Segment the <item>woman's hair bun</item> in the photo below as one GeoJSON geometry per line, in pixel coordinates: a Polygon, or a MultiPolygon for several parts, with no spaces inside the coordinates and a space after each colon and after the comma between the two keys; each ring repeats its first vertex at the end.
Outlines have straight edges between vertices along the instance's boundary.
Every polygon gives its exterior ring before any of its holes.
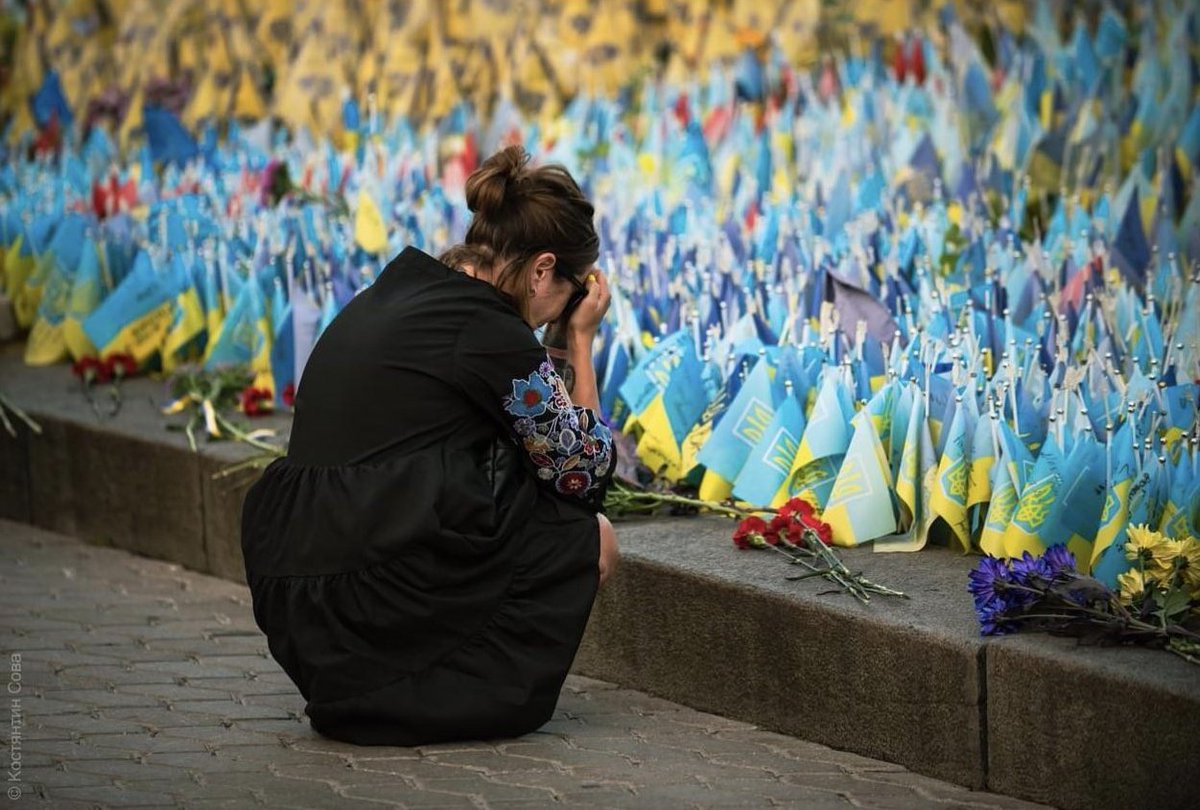
{"type": "Polygon", "coordinates": [[[503,209],[511,194],[516,182],[524,171],[530,157],[521,145],[512,145],[492,155],[468,179],[465,186],[466,201],[470,211],[486,219],[490,219],[503,209]]]}

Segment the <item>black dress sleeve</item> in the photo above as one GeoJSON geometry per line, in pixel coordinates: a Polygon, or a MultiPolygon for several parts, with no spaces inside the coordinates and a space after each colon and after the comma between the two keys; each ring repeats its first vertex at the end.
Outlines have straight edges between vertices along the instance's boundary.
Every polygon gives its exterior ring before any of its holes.
{"type": "Polygon", "coordinates": [[[564,383],[528,326],[514,317],[488,315],[469,321],[460,334],[455,349],[454,375],[456,384],[471,401],[493,417],[524,451],[540,484],[560,495],[577,501],[599,512],[616,464],[612,433],[590,408],[572,405],[564,383]]]}

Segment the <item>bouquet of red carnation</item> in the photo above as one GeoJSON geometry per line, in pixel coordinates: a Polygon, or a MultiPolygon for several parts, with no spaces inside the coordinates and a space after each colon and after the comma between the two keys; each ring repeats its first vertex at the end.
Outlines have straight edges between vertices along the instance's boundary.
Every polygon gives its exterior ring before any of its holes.
{"type": "Polygon", "coordinates": [[[138,374],[139,364],[134,355],[127,353],[112,353],[103,358],[95,356],[83,356],[72,365],[73,372],[80,380],[82,391],[97,418],[111,418],[118,413],[122,404],[121,385],[122,379],[138,374]],[[109,393],[111,404],[106,410],[102,410],[96,400],[93,391],[94,384],[112,383],[109,393]]]}
{"type": "Polygon", "coordinates": [[[793,498],[776,511],[769,521],[756,514],[748,515],[740,521],[733,535],[733,544],[740,549],[770,549],[788,558],[790,563],[808,569],[807,573],[789,576],[789,581],[819,576],[830,580],[865,604],[870,601],[870,593],[906,597],[904,593],[874,583],[857,573],[851,572],[832,550],[832,528],[821,520],[815,507],[803,498],[793,498]]]}
{"type": "Polygon", "coordinates": [[[617,475],[613,480],[605,499],[605,513],[611,516],[654,514],[668,506],[674,514],[691,513],[701,510],[736,518],[739,522],[733,534],[733,544],[740,549],[770,549],[788,558],[790,563],[807,569],[806,573],[787,577],[791,581],[819,576],[830,580],[865,604],[869,602],[871,593],[908,598],[904,593],[879,585],[848,569],[832,549],[832,528],[821,519],[818,508],[802,498],[793,498],[776,510],[747,511],[741,504],[725,501],[719,503],[688,496],[677,492],[646,488],[617,475]]]}

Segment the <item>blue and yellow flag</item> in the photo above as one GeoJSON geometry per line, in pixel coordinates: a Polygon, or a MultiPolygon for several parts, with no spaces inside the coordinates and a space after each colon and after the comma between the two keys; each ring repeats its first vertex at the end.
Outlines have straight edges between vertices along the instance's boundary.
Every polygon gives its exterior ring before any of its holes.
{"type": "MultiPolygon", "coordinates": [[[[1105,459],[1103,450],[1090,433],[1076,436],[1074,445],[1068,455],[1064,470],[1064,481],[1059,519],[1069,549],[1075,556],[1079,568],[1085,570],[1091,558],[1093,543],[1103,509],[1105,497],[1105,459]]],[[[1062,542],[1063,537],[1054,537],[1048,543],[1062,542]]]]}
{"type": "Polygon", "coordinates": [[[101,354],[128,353],[142,364],[159,350],[173,315],[173,296],[168,286],[154,269],[147,253],[142,250],[135,259],[133,268],[116,289],[83,321],[83,332],[101,354]]]}
{"type": "Polygon", "coordinates": [[[175,254],[171,261],[169,272],[170,285],[174,289],[172,322],[165,335],[162,350],[162,365],[165,372],[171,372],[182,362],[199,359],[205,352],[206,319],[201,297],[195,285],[192,274],[188,271],[181,256],[175,254]]]}
{"type": "Polygon", "coordinates": [[[252,278],[246,281],[233,307],[224,321],[222,328],[206,358],[205,367],[209,369],[224,365],[247,364],[255,375],[254,386],[271,390],[274,397],[274,379],[271,368],[271,332],[262,298],[262,291],[257,281],[252,278]]]}
{"type": "Polygon", "coordinates": [[[973,417],[967,407],[960,406],[956,409],[945,439],[942,455],[937,467],[935,483],[930,498],[930,506],[934,514],[946,522],[962,550],[966,552],[970,549],[971,541],[968,513],[968,493],[971,464],[968,444],[973,438],[975,426],[973,417]]]}
{"type": "Polygon", "coordinates": [[[934,486],[937,470],[937,461],[926,415],[925,398],[921,392],[914,392],[912,399],[912,410],[910,415],[895,487],[898,500],[900,535],[877,539],[873,548],[880,552],[919,550],[925,546],[934,516],[930,503],[930,496],[934,486]]]}
{"type": "Polygon", "coordinates": [[[992,486],[998,441],[993,432],[997,429],[993,423],[993,418],[990,414],[985,417],[981,416],[977,419],[972,437],[967,492],[967,506],[969,510],[990,500],[992,495],[992,486]]]}
{"type": "Polygon", "coordinates": [[[225,307],[217,276],[217,268],[210,263],[205,265],[203,273],[204,284],[203,288],[204,292],[203,301],[204,305],[206,341],[205,350],[205,359],[209,354],[217,336],[220,332],[224,321],[225,307]]]}
{"type": "MultiPolygon", "coordinates": [[[[64,360],[69,356],[63,333],[63,325],[85,237],[85,220],[79,214],[69,214],[59,222],[46,252],[45,274],[42,278],[37,313],[26,343],[25,362],[30,365],[50,365],[64,360]]],[[[34,282],[32,274],[28,282],[31,286],[34,282]]]]}
{"type": "Polygon", "coordinates": [[[636,448],[639,458],[650,468],[670,480],[679,480],[691,471],[683,467],[682,443],[703,412],[707,398],[701,376],[701,367],[691,340],[684,338],[672,352],[661,355],[667,362],[653,365],[647,372],[658,377],[655,387],[646,390],[655,392],[642,409],[633,411],[643,432],[636,448]]]}
{"type": "Polygon", "coordinates": [[[751,450],[736,480],[732,493],[737,499],[758,506],[776,505],[777,493],[788,477],[805,427],[803,412],[796,395],[789,390],[779,405],[761,437],[751,450]]]}
{"type": "Polygon", "coordinates": [[[1131,426],[1127,420],[1109,440],[1107,451],[1107,462],[1111,470],[1108,480],[1104,506],[1093,547],[1090,566],[1092,575],[1114,588],[1116,577],[1129,568],[1123,549],[1131,514],[1131,498],[1133,488],[1139,477],[1137,467],[1131,426]]]}
{"type": "Polygon", "coordinates": [[[841,367],[830,367],[825,372],[793,465],[793,470],[798,470],[817,460],[845,454],[850,444],[850,425],[854,410],[841,367]]]}
{"type": "Polygon", "coordinates": [[[1189,512],[1200,513],[1200,502],[1188,499],[1194,497],[1196,485],[1200,483],[1194,476],[1191,464],[1187,452],[1181,452],[1171,471],[1169,492],[1158,529],[1165,536],[1181,541],[1193,532],[1191,524],[1193,517],[1189,512]]]}
{"type": "Polygon", "coordinates": [[[830,496],[851,438],[851,420],[855,414],[841,367],[829,367],[825,371],[788,476],[775,498],[775,503],[780,504],[793,497],[806,496],[823,508],[830,496]]]}
{"type": "Polygon", "coordinates": [[[1064,489],[1064,459],[1053,436],[1048,435],[1042,446],[1028,482],[1022,489],[1016,508],[1004,536],[1005,556],[1010,557],[1020,557],[1026,550],[1034,555],[1042,554],[1047,546],[1065,539],[1058,518],[1062,505],[1061,497],[1064,489]]]}
{"type": "Polygon", "coordinates": [[[600,403],[602,414],[611,424],[618,425],[623,424],[628,414],[628,409],[624,402],[618,400],[619,387],[627,377],[632,363],[632,357],[624,341],[614,337],[607,350],[609,355],[605,364],[604,374],[600,390],[600,403]]]}
{"type": "Polygon", "coordinates": [[[77,360],[85,356],[92,356],[96,354],[96,348],[83,330],[84,321],[99,305],[104,295],[99,254],[94,242],[89,239],[84,242],[62,325],[64,342],[72,359],[77,360]]]}
{"type": "Polygon", "coordinates": [[[891,382],[872,397],[867,406],[853,418],[853,436],[821,517],[832,527],[834,543],[843,546],[861,545],[894,532],[898,529],[893,501],[891,472],[880,437],[882,427],[890,428],[891,397],[897,384],[891,382]]]}
{"type": "Polygon", "coordinates": [[[1011,476],[1011,467],[1006,463],[1000,463],[996,468],[996,478],[980,534],[979,546],[984,553],[997,557],[1005,557],[1004,537],[1007,526],[1017,506],[1018,494],[1011,476]]]}
{"type": "MultiPolygon", "coordinates": [[[[765,358],[757,362],[742,385],[725,415],[714,429],[711,437],[697,455],[698,461],[706,467],[706,481],[711,474],[729,483],[730,492],[751,451],[764,437],[773,419],[778,404],[782,398],[781,386],[774,384],[774,369],[765,358]]],[[[710,481],[709,486],[714,488],[719,485],[710,481]]]]}

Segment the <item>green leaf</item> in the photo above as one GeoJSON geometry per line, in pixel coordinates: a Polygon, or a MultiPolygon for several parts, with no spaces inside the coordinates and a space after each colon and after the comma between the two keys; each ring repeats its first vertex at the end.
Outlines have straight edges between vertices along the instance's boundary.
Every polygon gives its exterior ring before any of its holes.
{"type": "Polygon", "coordinates": [[[1165,625],[1173,622],[1175,618],[1187,612],[1191,606],[1191,602],[1189,594],[1181,588],[1175,587],[1164,594],[1160,594],[1157,600],[1160,606],[1155,613],[1165,625]]]}

